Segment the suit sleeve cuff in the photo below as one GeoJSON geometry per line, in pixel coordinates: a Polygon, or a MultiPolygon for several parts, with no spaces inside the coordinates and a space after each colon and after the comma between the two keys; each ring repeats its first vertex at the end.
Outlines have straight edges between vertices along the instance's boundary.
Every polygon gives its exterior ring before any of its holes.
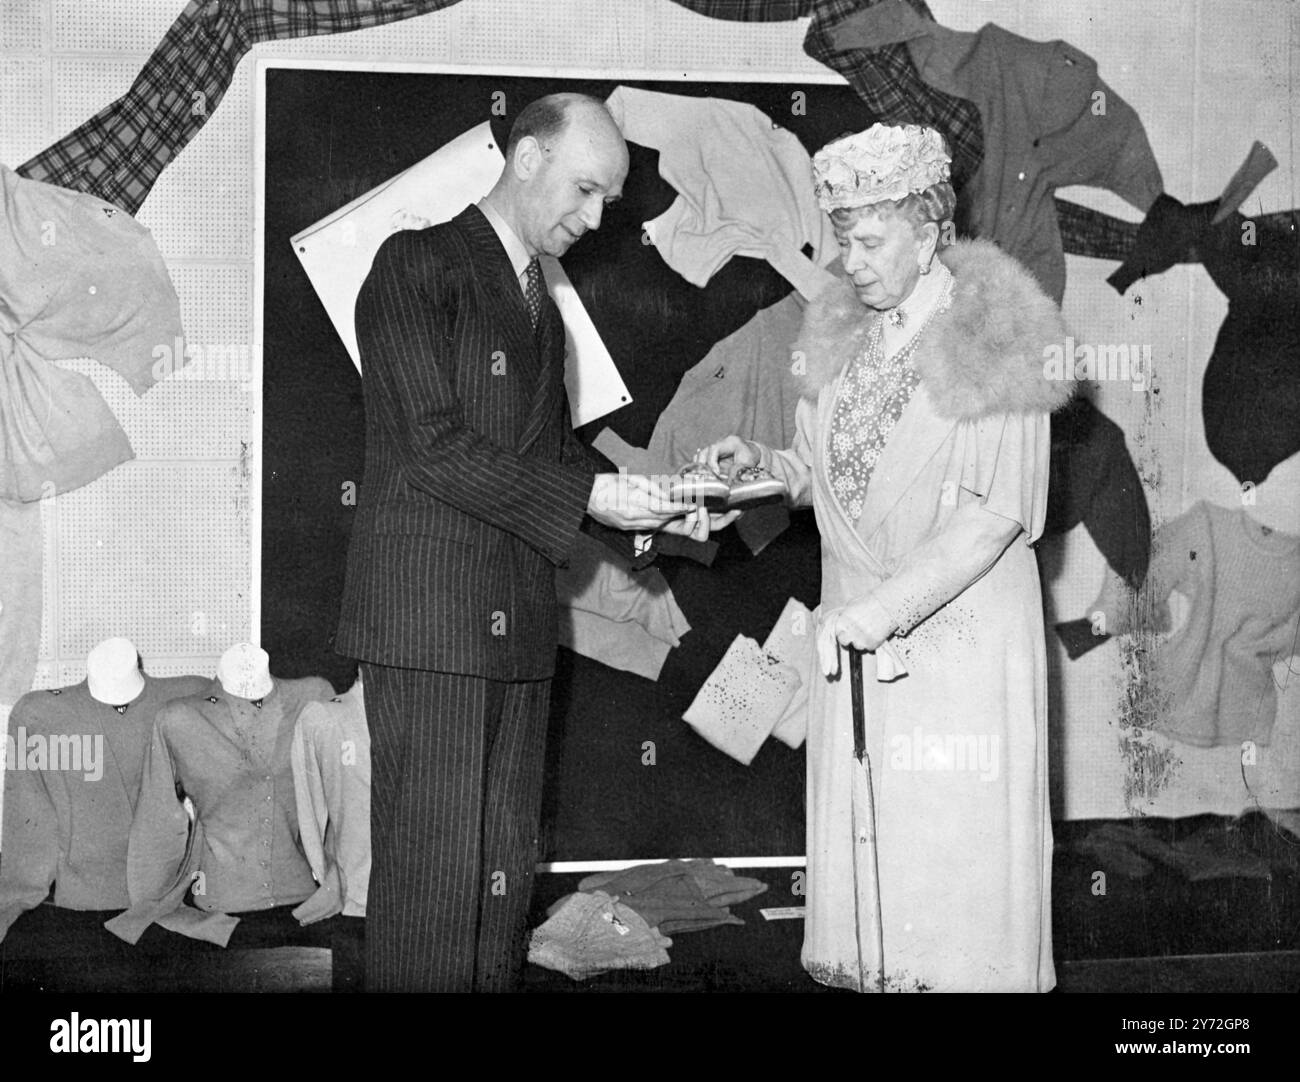
{"type": "Polygon", "coordinates": [[[568,559],[578,532],[582,529],[593,487],[594,475],[584,470],[557,466],[550,479],[555,487],[553,498],[556,502],[552,513],[539,523],[534,535],[537,539],[537,546],[551,562],[560,565],[568,559]]]}

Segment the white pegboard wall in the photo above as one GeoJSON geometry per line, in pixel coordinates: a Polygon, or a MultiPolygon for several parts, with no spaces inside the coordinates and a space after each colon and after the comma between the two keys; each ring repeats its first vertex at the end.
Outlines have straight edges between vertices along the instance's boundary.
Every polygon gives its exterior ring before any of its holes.
{"type": "MultiPolygon", "coordinates": [[[[147,675],[155,677],[198,676],[210,679],[214,676],[215,665],[212,659],[204,657],[152,657],[144,653],[136,644],[144,663],[144,670],[147,675]]],[[[70,660],[60,665],[52,676],[52,681],[48,686],[65,687],[79,683],[85,679],[87,670],[85,659],[70,660]]],[[[134,642],[130,635],[122,635],[127,639],[134,642]]]]}
{"type": "Polygon", "coordinates": [[[231,643],[245,639],[249,625],[249,554],[248,479],[238,464],[195,464],[156,461],[126,463],[90,485],[56,500],[58,605],[54,649],[61,662],[84,656],[96,643],[115,635],[130,637],[145,656],[218,657],[231,643]]]}
{"type": "Polygon", "coordinates": [[[52,659],[55,653],[55,621],[52,617],[58,610],[58,578],[55,572],[57,565],[57,498],[42,500],[40,507],[40,518],[42,534],[42,615],[39,654],[40,659],[52,659]]]}
{"type": "Polygon", "coordinates": [[[134,58],[83,57],[70,58],[56,55],[54,60],[53,105],[53,122],[58,138],[71,132],[123,95],[130,88],[146,57],[142,55],[134,58]]]}
{"type": "Polygon", "coordinates": [[[42,52],[46,49],[49,23],[48,0],[4,0],[3,16],[0,20],[0,53],[42,52]]]}
{"type": "Polygon", "coordinates": [[[0,161],[11,168],[15,168],[48,146],[54,137],[49,100],[50,60],[43,58],[8,58],[0,51],[0,161]]]}
{"type": "Polygon", "coordinates": [[[454,61],[543,68],[565,66],[638,69],[645,66],[646,40],[651,36],[653,3],[603,5],[593,0],[465,0],[444,12],[449,22],[454,61]]]}
{"type": "Polygon", "coordinates": [[[54,663],[47,661],[39,661],[32,685],[32,690],[42,690],[47,688],[64,686],[59,674],[59,669],[54,663]]]}
{"type": "Polygon", "coordinates": [[[239,459],[251,428],[251,383],[220,376],[225,367],[234,369],[247,363],[247,351],[237,351],[227,357],[212,351],[194,363],[195,370],[206,369],[206,374],[186,380],[166,378],[138,397],[127,382],[112,370],[89,360],[62,362],[59,366],[82,373],[92,381],[124,429],[138,460],[192,460],[227,461],[239,459]]]}
{"type": "MultiPolygon", "coordinates": [[[[137,217],[149,228],[166,259],[250,260],[252,256],[253,218],[253,154],[251,88],[252,63],[242,61],[223,97],[200,131],[161,174],[137,217]]],[[[195,103],[190,108],[211,108],[211,103],[195,103]]]]}
{"type": "Polygon", "coordinates": [[[385,60],[430,63],[444,62],[450,58],[451,36],[448,13],[437,11],[409,19],[341,34],[325,35],[262,43],[254,47],[253,56],[271,55],[287,58],[327,58],[368,56],[385,60]]]}
{"type": "MultiPolygon", "coordinates": [[[[169,657],[151,656],[140,651],[144,661],[144,670],[149,676],[166,677],[194,675],[210,679],[214,677],[218,658],[205,656],[185,657],[169,657]]],[[[83,657],[58,663],[45,662],[39,663],[33,683],[33,691],[75,685],[86,677],[86,661],[83,657]]],[[[11,707],[6,704],[0,704],[0,726],[4,722],[11,707]]],[[[131,639],[130,635],[114,636],[131,639]]]]}
{"type": "Polygon", "coordinates": [[[109,403],[121,420],[139,459],[237,461],[250,441],[252,421],[252,389],[250,384],[211,379],[182,381],[171,379],[157,385],[139,400],[127,388],[125,399],[109,403]]]}
{"type": "Polygon", "coordinates": [[[193,369],[181,369],[176,378],[216,378],[212,368],[198,363],[203,357],[227,355],[251,348],[253,336],[252,309],[254,301],[252,265],[235,263],[215,264],[168,260],[168,270],[180,302],[181,316],[187,342],[197,357],[193,369]]]}
{"type": "Polygon", "coordinates": [[[183,658],[163,657],[152,657],[143,655],[145,671],[148,675],[159,677],[170,677],[186,675],[194,675],[211,678],[215,675],[215,660],[207,657],[187,657],[183,658]]]}
{"type": "Polygon", "coordinates": [[[99,2],[87,3],[83,0],[52,0],[51,23],[54,50],[62,52],[139,53],[149,55],[186,5],[186,0],[132,0],[131,5],[99,2]]]}

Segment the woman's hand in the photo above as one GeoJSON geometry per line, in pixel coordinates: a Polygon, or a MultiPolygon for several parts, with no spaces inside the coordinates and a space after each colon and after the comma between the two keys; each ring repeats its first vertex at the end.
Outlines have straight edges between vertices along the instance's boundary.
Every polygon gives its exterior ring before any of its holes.
{"type": "Polygon", "coordinates": [[[695,462],[705,464],[720,476],[728,479],[737,468],[759,464],[761,456],[761,449],[759,445],[734,435],[730,435],[697,451],[694,457],[695,462]]]}
{"type": "Polygon", "coordinates": [[[832,677],[839,671],[839,644],[871,653],[890,637],[897,625],[886,609],[872,597],[868,596],[862,600],[822,613],[816,645],[820,667],[825,676],[832,677]]]}

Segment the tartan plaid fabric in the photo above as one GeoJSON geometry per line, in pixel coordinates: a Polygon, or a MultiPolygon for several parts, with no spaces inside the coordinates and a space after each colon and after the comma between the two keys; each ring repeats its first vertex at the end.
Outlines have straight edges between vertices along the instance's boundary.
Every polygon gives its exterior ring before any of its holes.
{"type": "MultiPolygon", "coordinates": [[[[891,45],[878,50],[852,49],[837,51],[831,39],[830,29],[856,12],[875,5],[881,0],[817,0],[803,46],[806,54],[843,75],[881,122],[891,124],[911,123],[932,126],[945,135],[952,157],[953,187],[960,190],[981,165],[983,154],[982,122],[977,108],[972,102],[936,91],[922,80],[904,44],[891,45]]],[[[923,16],[933,19],[924,0],[907,0],[923,16]]]]}
{"type": "Polygon", "coordinates": [[[702,15],[721,20],[745,22],[768,22],[791,21],[807,16],[813,8],[814,0],[673,0],[678,4],[702,15]]]}
{"type": "Polygon", "coordinates": [[[1057,197],[1054,201],[1061,234],[1063,249],[1066,253],[1104,259],[1122,260],[1126,258],[1136,239],[1139,226],[1057,197]]]}
{"type": "Polygon", "coordinates": [[[452,6],[458,0],[190,0],[155,50],[126,94],[16,170],[21,176],[97,196],[136,215],[161,171],[188,144],[219,104],[242,57],[253,44],[264,41],[344,32],[393,22],[452,6]]]}

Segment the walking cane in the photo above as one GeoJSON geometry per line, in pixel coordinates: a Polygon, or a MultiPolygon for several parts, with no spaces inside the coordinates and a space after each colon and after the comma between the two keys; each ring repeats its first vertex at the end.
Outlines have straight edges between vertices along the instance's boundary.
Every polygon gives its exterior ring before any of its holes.
{"type": "MultiPolygon", "coordinates": [[[[855,894],[859,881],[859,848],[869,842],[869,873],[875,932],[879,991],[885,991],[885,977],[877,846],[870,762],[866,749],[866,728],[863,686],[862,653],[854,647],[846,647],[849,655],[849,674],[854,736],[854,757],[851,799],[853,838],[855,894]]],[[[857,936],[859,965],[858,974],[859,991],[864,991],[860,925],[857,936]]],[[[861,909],[855,906],[855,922],[861,909]]]]}

